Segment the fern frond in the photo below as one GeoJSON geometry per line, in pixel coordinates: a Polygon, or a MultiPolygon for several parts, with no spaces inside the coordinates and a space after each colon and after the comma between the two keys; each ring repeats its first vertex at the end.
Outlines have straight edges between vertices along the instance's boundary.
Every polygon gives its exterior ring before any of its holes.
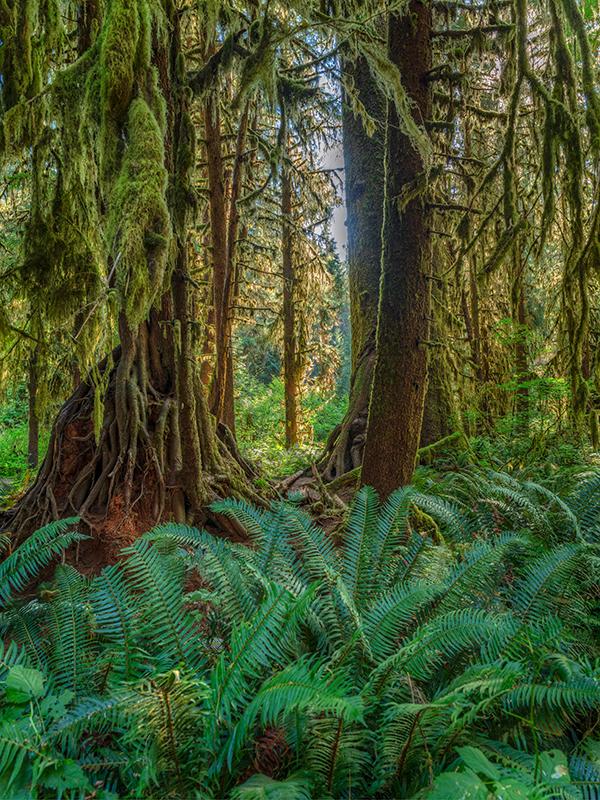
{"type": "Polygon", "coordinates": [[[12,794],[11,789],[25,764],[25,760],[32,756],[44,757],[35,731],[29,724],[20,724],[15,722],[3,721],[0,725],[0,783],[9,798],[12,794]]]}
{"type": "Polygon", "coordinates": [[[415,492],[412,497],[412,501],[417,507],[425,512],[437,522],[446,537],[454,541],[460,541],[465,539],[471,531],[470,531],[468,519],[456,504],[433,494],[425,494],[421,492],[415,492]]]}
{"type": "Polygon", "coordinates": [[[600,707],[600,682],[593,679],[580,677],[568,682],[560,681],[545,683],[524,683],[505,695],[504,702],[506,708],[512,710],[533,709],[535,714],[539,715],[545,712],[550,712],[550,718],[558,722],[561,714],[566,722],[572,720],[576,714],[600,707]]]}
{"type": "Polygon", "coordinates": [[[150,531],[143,534],[142,538],[146,539],[156,545],[162,541],[170,542],[179,547],[182,548],[195,550],[202,546],[202,538],[198,529],[182,524],[169,522],[159,525],[155,527],[150,531]]]}
{"type": "Polygon", "coordinates": [[[68,754],[72,756],[77,754],[81,741],[85,734],[92,734],[102,735],[112,731],[122,733],[124,729],[126,718],[132,715],[139,702],[139,696],[133,692],[115,691],[109,697],[103,698],[94,695],[82,698],[48,729],[44,738],[50,743],[60,746],[68,754]]]}
{"type": "Polygon", "coordinates": [[[448,610],[466,605],[472,605],[474,601],[483,605],[488,605],[496,592],[502,572],[504,562],[509,552],[522,543],[521,537],[511,533],[506,533],[493,540],[487,541],[482,541],[468,549],[464,558],[448,577],[444,593],[438,605],[440,610],[448,610]]]}
{"type": "Polygon", "coordinates": [[[140,621],[148,648],[152,648],[155,654],[160,656],[166,668],[184,664],[193,669],[199,669],[203,662],[198,633],[195,629],[192,617],[184,607],[183,592],[184,565],[182,559],[165,556],[146,539],[141,539],[122,551],[128,557],[124,565],[126,583],[128,592],[138,597],[140,606],[140,621]]]}
{"type": "Polygon", "coordinates": [[[141,649],[139,643],[138,611],[135,606],[139,601],[129,590],[124,569],[121,564],[105,567],[93,581],[90,590],[90,603],[94,616],[95,632],[99,639],[108,646],[110,654],[109,664],[111,673],[115,671],[127,680],[139,674],[139,662],[141,649]]]}
{"type": "Polygon", "coordinates": [[[264,670],[277,664],[283,664],[287,660],[281,646],[286,632],[286,642],[293,631],[285,631],[285,627],[289,620],[295,605],[301,602],[302,598],[295,598],[286,589],[272,584],[263,602],[250,620],[234,627],[231,635],[229,651],[220,656],[211,675],[211,693],[209,699],[215,725],[231,719],[237,707],[247,699],[250,686],[264,670]]]}
{"type": "Polygon", "coordinates": [[[557,506],[562,515],[566,520],[571,528],[575,538],[580,538],[582,534],[578,518],[566,501],[563,500],[560,496],[538,483],[530,481],[526,481],[523,486],[535,495],[539,495],[549,502],[550,507],[557,506]]]}
{"type": "Polygon", "coordinates": [[[221,514],[237,523],[248,535],[251,540],[255,543],[260,543],[264,537],[265,529],[266,516],[264,511],[241,499],[232,498],[228,498],[211,503],[210,507],[213,512],[221,514]]]}
{"type": "Polygon", "coordinates": [[[249,581],[241,566],[242,559],[246,559],[246,564],[254,562],[254,554],[246,548],[244,552],[239,554],[231,543],[202,532],[200,536],[201,547],[192,560],[203,579],[209,583],[219,598],[220,612],[231,622],[249,618],[256,609],[260,597],[255,581],[249,581]]]}
{"type": "Polygon", "coordinates": [[[451,555],[449,550],[439,545],[435,546],[430,538],[417,533],[413,533],[407,544],[399,548],[397,555],[391,560],[389,566],[385,570],[386,574],[385,587],[391,587],[411,579],[422,579],[426,576],[433,575],[439,580],[446,570],[446,565],[441,562],[447,561],[451,555]]]}
{"type": "Polygon", "coordinates": [[[588,472],[587,476],[580,476],[578,488],[566,498],[566,502],[578,519],[583,536],[589,541],[597,541],[600,535],[600,470],[588,472]]]}
{"type": "Polygon", "coordinates": [[[561,588],[572,575],[582,554],[582,546],[577,544],[570,544],[549,552],[535,560],[525,567],[523,577],[515,583],[511,590],[512,604],[516,612],[520,614],[522,618],[535,620],[556,608],[556,600],[561,597],[561,588]]]}
{"type": "Polygon", "coordinates": [[[55,594],[48,604],[47,616],[49,636],[48,656],[53,677],[62,689],[69,689],[77,694],[87,689],[90,668],[96,658],[96,643],[92,635],[91,622],[87,600],[88,581],[70,565],[60,565],[55,572],[54,590],[55,594]]]}
{"type": "Polygon", "coordinates": [[[397,490],[390,494],[379,513],[377,524],[372,546],[372,561],[375,580],[383,570],[388,567],[389,561],[397,552],[398,548],[406,543],[409,538],[409,521],[410,509],[413,492],[412,487],[408,486],[397,490]]]}
{"type": "Polygon", "coordinates": [[[426,749],[432,747],[449,724],[453,698],[420,703],[415,702],[389,703],[385,708],[381,725],[375,768],[374,789],[389,785],[396,776],[410,775],[424,758],[426,749]]]}
{"type": "Polygon", "coordinates": [[[370,649],[378,660],[388,657],[397,646],[400,638],[408,626],[415,623],[417,619],[417,614],[425,605],[440,593],[442,587],[421,581],[414,581],[410,583],[398,584],[391,590],[380,596],[370,608],[364,613],[363,623],[365,635],[370,645],[370,649]]]}
{"type": "Polygon", "coordinates": [[[349,593],[357,607],[364,605],[372,595],[374,576],[371,564],[373,541],[375,535],[379,508],[379,499],[375,490],[371,487],[366,486],[361,488],[355,496],[345,528],[343,541],[342,574],[349,593]]]}
{"type": "Polygon", "coordinates": [[[5,612],[0,615],[0,633],[4,636],[10,636],[12,641],[21,645],[25,650],[29,661],[44,672],[47,664],[47,659],[45,650],[47,645],[47,634],[44,624],[47,614],[47,606],[37,600],[33,600],[25,604],[9,604],[5,612]]]}
{"type": "Polygon", "coordinates": [[[295,506],[288,506],[288,512],[282,520],[283,527],[282,532],[286,537],[294,551],[298,553],[297,563],[298,573],[306,583],[327,579],[332,573],[339,573],[341,569],[340,561],[335,551],[332,539],[320,528],[314,523],[309,515],[295,506]]]}
{"type": "Polygon", "coordinates": [[[429,622],[419,627],[413,635],[397,652],[385,659],[373,670],[365,691],[379,693],[394,672],[408,673],[412,678],[419,680],[428,680],[443,663],[449,662],[464,651],[481,648],[492,634],[502,625],[510,625],[510,620],[479,609],[463,609],[456,611],[452,611],[434,618],[429,622]]]}
{"type": "Polygon", "coordinates": [[[50,563],[70,546],[89,537],[75,531],[67,530],[78,522],[78,518],[69,518],[51,523],[36,531],[30,536],[12,553],[0,564],[0,603],[5,604],[15,592],[20,592],[50,563]]]}
{"type": "Polygon", "coordinates": [[[372,768],[372,756],[373,736],[365,726],[358,724],[345,722],[342,718],[324,717],[310,722],[304,735],[304,752],[303,761],[317,778],[314,797],[344,797],[351,785],[353,796],[360,797],[367,796],[365,789],[368,784],[372,768]]]}
{"type": "Polygon", "coordinates": [[[0,640],[0,681],[4,678],[7,672],[14,666],[18,664],[23,664],[25,660],[25,654],[23,648],[18,646],[15,641],[9,641],[7,645],[0,640]]]}
{"type": "Polygon", "coordinates": [[[309,772],[293,773],[284,780],[276,780],[268,776],[261,774],[254,775],[242,784],[235,787],[229,796],[231,800],[312,800],[312,789],[313,779],[309,772]]]}
{"type": "Polygon", "coordinates": [[[351,694],[348,678],[344,673],[329,674],[326,662],[317,662],[304,658],[291,664],[263,682],[237,723],[223,749],[220,759],[226,758],[230,770],[240,751],[251,736],[257,723],[263,728],[270,725],[281,724],[284,719],[299,713],[309,714],[318,717],[333,716],[346,722],[357,722],[363,718],[363,700],[357,695],[351,694]]]}

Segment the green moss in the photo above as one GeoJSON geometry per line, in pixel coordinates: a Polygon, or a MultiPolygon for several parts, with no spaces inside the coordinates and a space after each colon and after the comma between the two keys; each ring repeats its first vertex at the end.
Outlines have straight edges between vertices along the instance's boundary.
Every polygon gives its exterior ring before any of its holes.
{"type": "Polygon", "coordinates": [[[127,112],[133,94],[134,84],[134,67],[140,31],[140,25],[137,2],[133,0],[113,0],[110,5],[100,53],[102,70],[102,104],[104,112],[115,121],[121,121],[127,112]]]}
{"type": "Polygon", "coordinates": [[[171,236],[170,217],[166,202],[167,174],[164,164],[163,136],[158,121],[145,100],[138,98],[131,103],[127,124],[127,143],[120,172],[111,196],[108,229],[109,255],[117,270],[117,283],[121,304],[131,324],[139,323],[144,319],[153,301],[162,287],[171,236]]]}

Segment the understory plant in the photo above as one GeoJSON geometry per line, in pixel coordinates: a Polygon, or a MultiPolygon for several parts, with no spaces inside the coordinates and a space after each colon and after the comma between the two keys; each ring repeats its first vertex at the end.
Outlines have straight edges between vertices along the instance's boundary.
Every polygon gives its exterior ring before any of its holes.
{"type": "Polygon", "coordinates": [[[56,567],[53,579],[30,589],[37,575],[82,538],[73,519],[51,524],[12,550],[9,536],[2,541],[6,556],[0,567],[2,650],[0,657],[0,796],[8,798],[213,798],[289,800],[315,798],[590,798],[600,797],[600,741],[595,738],[600,702],[600,664],[597,631],[600,474],[589,472],[567,496],[505,474],[469,469],[395,491],[384,504],[369,487],[361,489],[339,530],[326,534],[293,499],[262,510],[235,499],[218,502],[212,511],[230,518],[248,534],[247,547],[179,524],[161,525],[122,551],[122,560],[90,578],[65,561],[56,567]]]}

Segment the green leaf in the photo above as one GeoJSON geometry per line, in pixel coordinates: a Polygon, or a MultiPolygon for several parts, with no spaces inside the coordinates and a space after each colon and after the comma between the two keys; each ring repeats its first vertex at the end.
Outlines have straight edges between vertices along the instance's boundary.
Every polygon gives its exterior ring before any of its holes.
{"type": "Polygon", "coordinates": [[[66,706],[73,700],[75,696],[73,692],[69,690],[65,690],[58,695],[49,695],[42,700],[40,704],[40,712],[45,719],[52,721],[63,718],[66,713],[66,706]]]}
{"type": "Polygon", "coordinates": [[[532,787],[527,785],[516,779],[511,778],[507,778],[494,784],[494,796],[495,800],[531,800],[531,796],[532,787]]]}
{"type": "Polygon", "coordinates": [[[555,749],[541,753],[539,759],[542,779],[548,783],[557,784],[570,784],[571,782],[567,758],[563,752],[555,749]]]}
{"type": "Polygon", "coordinates": [[[6,692],[6,698],[8,702],[18,704],[27,702],[34,698],[41,697],[44,693],[44,686],[45,678],[42,672],[38,670],[25,667],[21,665],[15,665],[10,670],[7,677],[5,686],[6,692]]]}
{"type": "Polygon", "coordinates": [[[80,765],[76,762],[70,759],[66,759],[59,762],[52,763],[45,768],[37,780],[39,784],[49,789],[55,790],[57,798],[61,798],[66,790],[73,789],[87,789],[91,787],[88,779],[80,765]]]}
{"type": "Polygon", "coordinates": [[[436,778],[432,790],[425,796],[430,800],[473,800],[488,800],[489,792],[485,785],[476,774],[470,771],[458,773],[443,773],[436,778]]]}
{"type": "Polygon", "coordinates": [[[231,795],[231,800],[310,800],[311,796],[310,787],[310,775],[302,773],[298,773],[289,777],[284,781],[279,781],[262,774],[258,774],[251,777],[243,784],[235,788],[231,795]]]}
{"type": "Polygon", "coordinates": [[[496,766],[492,764],[482,751],[477,748],[469,746],[466,746],[456,749],[465,764],[477,774],[496,781],[500,780],[501,775],[496,766]]]}

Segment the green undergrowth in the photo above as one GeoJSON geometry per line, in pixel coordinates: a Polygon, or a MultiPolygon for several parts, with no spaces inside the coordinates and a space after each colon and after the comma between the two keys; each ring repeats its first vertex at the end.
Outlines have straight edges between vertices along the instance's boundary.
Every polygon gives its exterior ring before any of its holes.
{"type": "Polygon", "coordinates": [[[596,738],[600,703],[600,650],[598,642],[600,471],[589,471],[564,493],[499,472],[470,468],[435,476],[422,472],[417,485],[398,490],[382,505],[371,488],[361,489],[336,536],[325,534],[295,502],[277,502],[262,510],[232,499],[213,507],[247,531],[248,547],[175,523],[159,526],[122,551],[121,560],[90,578],[66,562],[56,567],[53,579],[29,589],[38,574],[81,539],[75,519],[46,526],[11,552],[9,537],[2,540],[6,558],[0,566],[2,654],[0,658],[0,796],[8,798],[166,798],[303,800],[333,798],[406,798],[503,800],[600,797],[600,739],[596,738]]]}
{"type": "Polygon", "coordinates": [[[313,389],[306,388],[301,400],[300,411],[300,443],[292,449],[285,449],[284,387],[281,378],[275,377],[268,383],[261,382],[246,374],[241,374],[236,403],[236,432],[239,444],[244,454],[260,467],[267,478],[280,478],[307,466],[321,451],[330,432],[342,419],[347,407],[347,398],[313,389]]]}
{"type": "MultiPolygon", "coordinates": [[[[0,408],[0,504],[10,503],[10,498],[27,484],[31,477],[31,472],[27,463],[28,434],[27,409],[27,398],[24,391],[17,389],[0,408]]],[[[40,438],[40,459],[44,455],[48,442],[48,431],[43,429],[40,438]]]]}

